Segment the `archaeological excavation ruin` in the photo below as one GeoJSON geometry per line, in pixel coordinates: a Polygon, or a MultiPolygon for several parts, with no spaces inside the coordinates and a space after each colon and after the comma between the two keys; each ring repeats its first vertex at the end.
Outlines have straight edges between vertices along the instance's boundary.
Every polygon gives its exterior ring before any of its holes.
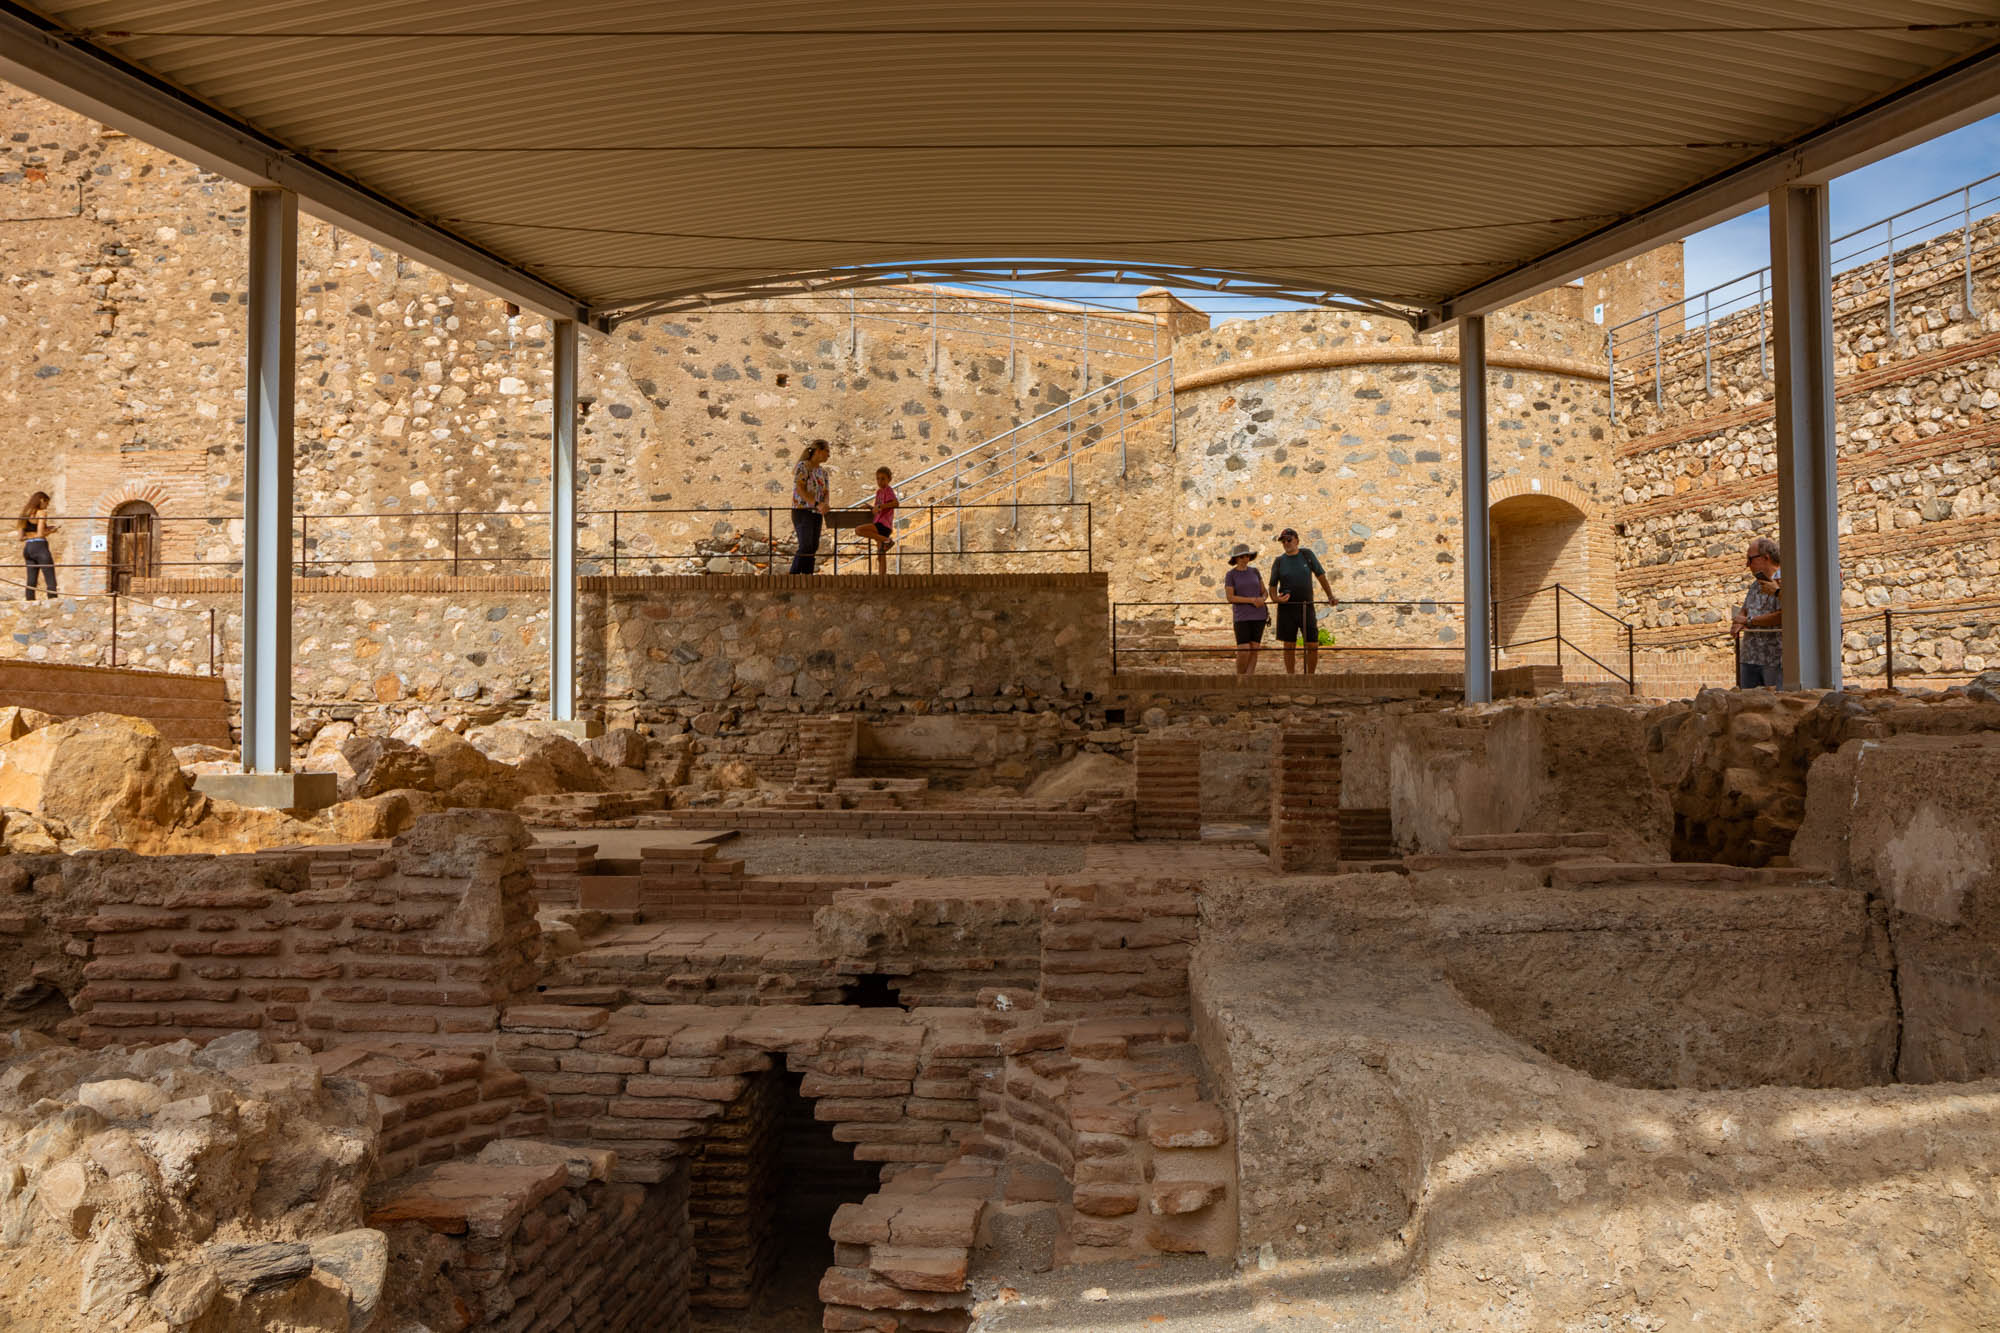
{"type": "Polygon", "coordinates": [[[1768,4],[1758,27],[1680,6],[1412,16],[1346,2],[1180,21],[1151,6],[873,6],[866,17],[775,5],[341,4],[0,3],[0,450],[24,552],[0,613],[0,1330],[75,1333],[1091,1333],[1120,1330],[1992,1329],[2000,1311],[2000,191],[1990,176],[1831,236],[1829,180],[2000,107],[2000,44],[1979,6],[1768,4]],[[1680,237],[1759,204],[1771,209],[1771,266],[1689,293],[1680,237]],[[1236,546],[1269,589],[1225,601],[1236,546]]]}

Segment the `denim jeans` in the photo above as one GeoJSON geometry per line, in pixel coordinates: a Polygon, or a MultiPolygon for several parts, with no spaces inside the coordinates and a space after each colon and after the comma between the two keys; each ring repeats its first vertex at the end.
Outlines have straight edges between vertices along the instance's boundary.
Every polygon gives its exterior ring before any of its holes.
{"type": "Polygon", "coordinates": [[[820,543],[825,517],[815,509],[793,508],[792,519],[797,542],[797,552],[792,561],[788,572],[792,574],[811,574],[815,572],[815,557],[820,543]]]}
{"type": "Polygon", "coordinates": [[[52,600],[57,594],[56,570],[50,549],[46,540],[38,538],[24,542],[23,555],[26,568],[26,600],[35,600],[35,590],[38,580],[45,582],[47,596],[52,600]]]}

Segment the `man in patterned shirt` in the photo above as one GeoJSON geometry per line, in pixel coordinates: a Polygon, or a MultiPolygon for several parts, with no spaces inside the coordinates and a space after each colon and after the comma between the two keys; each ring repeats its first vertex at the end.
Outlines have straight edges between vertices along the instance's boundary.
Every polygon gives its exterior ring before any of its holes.
{"type": "Polygon", "coordinates": [[[1732,613],[1731,633],[1738,639],[1738,688],[1783,687],[1782,614],[1780,596],[1780,549],[1776,541],[1761,537],[1752,540],[1745,557],[1754,581],[1746,593],[1742,606],[1732,613]]]}

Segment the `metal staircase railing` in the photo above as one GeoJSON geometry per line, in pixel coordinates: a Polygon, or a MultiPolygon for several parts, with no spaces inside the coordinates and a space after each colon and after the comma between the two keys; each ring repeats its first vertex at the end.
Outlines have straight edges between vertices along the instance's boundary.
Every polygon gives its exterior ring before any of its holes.
{"type": "MultiPolygon", "coordinates": [[[[905,507],[939,509],[985,503],[1009,494],[1018,508],[1023,483],[1060,467],[1067,467],[1067,500],[1075,499],[1075,461],[1079,456],[1114,445],[1119,449],[1119,470],[1122,477],[1127,467],[1127,440],[1134,427],[1164,411],[1172,423],[1173,361],[1168,356],[1103,385],[899,481],[898,497],[905,507]]],[[[853,507],[866,508],[869,501],[864,497],[853,507]]]]}
{"type": "MultiPolygon", "coordinates": [[[[1931,296],[1960,304],[1965,318],[1978,315],[1977,278],[1992,267],[2000,239],[2000,173],[1991,174],[1831,239],[1836,321],[1846,321],[1882,308],[1887,344],[1916,343],[1919,330],[1904,327],[1897,314],[1931,296]]],[[[1691,383],[1698,363],[1704,394],[1713,392],[1718,371],[1756,355],[1758,379],[1769,383],[1771,270],[1766,266],[1606,328],[1605,341],[1611,419],[1618,420],[1621,390],[1630,401],[1650,397],[1656,410],[1665,410],[1669,380],[1684,374],[1691,383]]]]}

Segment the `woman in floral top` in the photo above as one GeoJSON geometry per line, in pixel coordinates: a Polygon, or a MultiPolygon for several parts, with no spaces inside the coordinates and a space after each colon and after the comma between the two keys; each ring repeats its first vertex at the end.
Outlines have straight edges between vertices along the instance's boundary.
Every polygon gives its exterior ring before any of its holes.
{"type": "Polygon", "coordinates": [[[816,439],[808,445],[795,466],[792,516],[797,546],[789,571],[793,574],[811,574],[815,572],[815,560],[828,510],[828,479],[823,465],[830,455],[830,447],[825,439],[816,439]]]}

